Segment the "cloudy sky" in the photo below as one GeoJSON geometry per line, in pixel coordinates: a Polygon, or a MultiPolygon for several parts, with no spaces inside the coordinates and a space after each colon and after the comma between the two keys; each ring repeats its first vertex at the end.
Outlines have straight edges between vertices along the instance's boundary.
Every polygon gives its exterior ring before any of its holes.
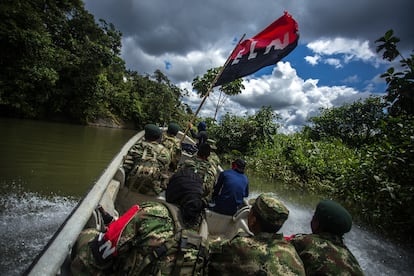
{"type": "MultiPolygon", "coordinates": [[[[317,115],[319,108],[336,106],[375,94],[380,96],[385,90],[385,82],[378,77],[391,65],[381,60],[375,51],[375,40],[382,36],[388,29],[393,29],[395,35],[401,39],[400,48],[405,56],[409,56],[414,48],[414,0],[261,0],[186,0],[84,0],[86,9],[95,16],[96,20],[101,19],[114,24],[122,33],[122,57],[125,61],[127,68],[142,74],[151,74],[158,69],[180,88],[192,90],[191,83],[196,76],[201,76],[210,68],[222,66],[239,39],[246,33],[246,38],[252,37],[282,15],[284,11],[289,12],[298,23],[300,36],[298,47],[275,66],[269,66],[250,76],[243,78],[245,89],[240,95],[228,97],[224,106],[219,112],[219,116],[229,112],[237,115],[252,114],[262,106],[272,106],[273,110],[283,118],[285,132],[295,131],[305,124],[309,117],[317,115]]],[[[217,90],[209,97],[198,114],[203,117],[213,117],[218,94],[217,90]]],[[[195,112],[201,100],[194,92],[184,99],[195,112]]]]}

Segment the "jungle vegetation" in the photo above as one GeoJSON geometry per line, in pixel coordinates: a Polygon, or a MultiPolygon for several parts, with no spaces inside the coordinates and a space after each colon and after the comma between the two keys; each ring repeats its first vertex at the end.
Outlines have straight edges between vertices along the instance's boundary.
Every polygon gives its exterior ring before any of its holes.
{"type": "MultiPolygon", "coordinates": [[[[215,118],[204,118],[224,160],[230,160],[235,156],[243,156],[248,162],[250,171],[263,177],[284,182],[287,189],[295,189],[309,193],[317,193],[337,200],[349,208],[356,219],[392,237],[404,239],[406,243],[414,244],[414,207],[412,203],[414,194],[414,55],[403,57],[397,47],[399,40],[390,29],[377,42],[377,52],[382,54],[383,59],[390,61],[399,60],[399,67],[391,67],[382,75],[387,85],[385,97],[373,97],[330,109],[322,109],[320,115],[309,119],[309,124],[299,132],[288,135],[279,133],[279,117],[270,106],[264,106],[254,115],[237,116],[227,113],[217,122],[215,118]]],[[[43,1],[5,0],[0,3],[0,116],[59,121],[86,124],[103,118],[122,126],[130,124],[139,130],[149,122],[164,126],[173,121],[178,122],[184,128],[194,115],[190,107],[182,102],[182,97],[188,92],[178,88],[159,69],[150,76],[126,69],[125,63],[120,56],[122,34],[113,25],[102,20],[96,22],[93,16],[86,11],[82,0],[43,1]]],[[[193,87],[202,97],[207,91],[208,84],[218,71],[218,67],[193,80],[193,87]]],[[[226,96],[239,94],[244,88],[240,79],[218,90],[224,96],[217,106],[224,104],[226,96]]]]}

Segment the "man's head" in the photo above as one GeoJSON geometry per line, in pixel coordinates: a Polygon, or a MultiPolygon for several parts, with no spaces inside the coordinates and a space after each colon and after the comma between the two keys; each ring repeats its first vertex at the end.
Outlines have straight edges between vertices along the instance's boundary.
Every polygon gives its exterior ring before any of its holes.
{"type": "Polygon", "coordinates": [[[233,169],[241,173],[244,173],[245,168],[246,164],[245,160],[239,158],[237,159],[236,160],[232,162],[232,169],[233,169]]]}
{"type": "Polygon", "coordinates": [[[268,193],[260,194],[255,200],[248,201],[252,204],[251,210],[248,217],[248,222],[249,228],[252,232],[256,234],[260,232],[276,233],[283,225],[288,218],[289,212],[285,205],[268,193]]]}
{"type": "Polygon", "coordinates": [[[160,128],[157,126],[153,124],[148,124],[144,126],[145,134],[145,139],[149,141],[154,141],[160,138],[162,133],[160,128]]]}
{"type": "Polygon", "coordinates": [[[170,123],[168,126],[167,132],[169,135],[176,136],[180,129],[180,126],[178,124],[174,123],[170,123]]]}
{"type": "Polygon", "coordinates": [[[337,235],[341,236],[346,233],[350,231],[352,227],[352,218],[348,211],[342,206],[338,203],[334,201],[330,200],[323,200],[318,203],[312,219],[311,224],[312,232],[315,233],[328,232],[337,235]]]}
{"type": "Polygon", "coordinates": [[[167,186],[166,193],[166,200],[167,202],[175,204],[179,206],[181,211],[183,222],[188,226],[197,225],[200,221],[201,213],[204,207],[204,203],[202,199],[203,190],[202,179],[191,169],[182,169],[177,171],[174,175],[172,175],[167,186]]]}
{"type": "Polygon", "coordinates": [[[205,159],[209,157],[211,152],[211,148],[209,144],[205,143],[204,143],[200,145],[198,149],[197,156],[201,157],[201,158],[205,159]]]}
{"type": "Polygon", "coordinates": [[[206,131],[207,127],[206,123],[203,121],[199,123],[197,127],[198,131],[206,131]]]}

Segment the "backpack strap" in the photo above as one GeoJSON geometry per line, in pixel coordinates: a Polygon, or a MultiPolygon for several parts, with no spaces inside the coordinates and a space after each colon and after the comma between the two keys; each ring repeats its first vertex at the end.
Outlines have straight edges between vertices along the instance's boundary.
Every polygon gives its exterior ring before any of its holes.
{"type": "Polygon", "coordinates": [[[207,250],[208,226],[204,216],[203,218],[200,227],[199,233],[196,234],[188,230],[184,229],[182,220],[179,214],[179,208],[172,204],[164,202],[163,203],[169,210],[175,225],[175,233],[174,238],[166,241],[161,245],[153,249],[151,253],[146,255],[143,261],[140,269],[137,274],[141,273],[146,268],[151,265],[152,266],[150,275],[157,275],[159,271],[158,270],[157,263],[160,259],[160,258],[173,252],[178,245],[177,251],[175,252],[176,256],[176,260],[171,275],[180,275],[182,266],[184,262],[184,257],[185,251],[184,249],[190,246],[196,246],[198,249],[197,256],[192,271],[192,275],[196,275],[197,271],[204,271],[207,259],[207,250]]]}

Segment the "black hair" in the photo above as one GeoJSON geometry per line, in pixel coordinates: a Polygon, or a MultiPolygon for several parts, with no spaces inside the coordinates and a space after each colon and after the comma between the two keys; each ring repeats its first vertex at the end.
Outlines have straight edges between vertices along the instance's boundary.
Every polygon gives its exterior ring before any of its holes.
{"type": "Polygon", "coordinates": [[[181,211],[183,221],[187,228],[199,224],[201,217],[201,213],[204,208],[204,201],[202,200],[203,188],[203,183],[201,177],[197,174],[190,168],[182,169],[179,170],[171,176],[166,191],[166,201],[174,204],[178,205],[181,211]]]}

